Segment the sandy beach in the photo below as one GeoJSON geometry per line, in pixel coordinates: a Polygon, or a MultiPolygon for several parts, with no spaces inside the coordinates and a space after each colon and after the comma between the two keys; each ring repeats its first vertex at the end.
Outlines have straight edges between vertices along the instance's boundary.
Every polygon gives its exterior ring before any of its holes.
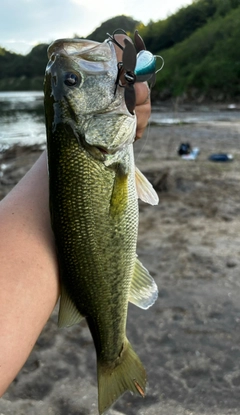
{"type": "MultiPolygon", "coordinates": [[[[228,122],[172,125],[159,127],[153,124],[148,128],[143,139],[135,144],[136,164],[152,183],[158,192],[160,201],[158,206],[153,207],[140,202],[140,220],[138,244],[138,256],[154,278],[159,288],[159,299],[151,309],[144,311],[130,305],[127,329],[128,337],[144,364],[148,375],[148,391],[144,399],[126,393],[108,413],[114,415],[221,415],[240,414],[240,138],[240,117],[238,122],[228,122]],[[189,142],[194,147],[199,147],[200,153],[195,161],[183,161],[176,153],[181,142],[189,142]],[[209,155],[218,152],[233,153],[234,161],[226,163],[215,163],[208,160],[209,155]]],[[[0,415],[97,415],[97,385],[95,352],[90,333],[85,322],[68,329],[58,330],[57,325],[57,306],[37,342],[28,360],[0,402],[0,415]]],[[[0,154],[0,198],[4,197],[32,165],[42,151],[38,146],[21,148],[16,146],[0,154]]]]}

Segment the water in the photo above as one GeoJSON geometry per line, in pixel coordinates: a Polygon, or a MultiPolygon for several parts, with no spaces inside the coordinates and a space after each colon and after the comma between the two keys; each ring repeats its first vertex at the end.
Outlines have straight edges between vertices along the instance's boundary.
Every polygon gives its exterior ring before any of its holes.
{"type": "Polygon", "coordinates": [[[0,149],[10,147],[15,144],[27,145],[36,144],[44,144],[46,141],[46,137],[44,113],[43,98],[43,92],[34,91],[30,91],[26,92],[0,92],[0,149]]]}
{"type": "MultiPolygon", "coordinates": [[[[43,92],[38,92],[31,91],[27,92],[0,92],[0,149],[9,147],[15,144],[27,145],[36,144],[45,144],[46,138],[43,99],[43,92]]],[[[196,124],[203,123],[240,122],[240,108],[233,104],[231,105],[224,105],[216,107],[211,106],[211,108],[204,106],[192,107],[194,106],[182,106],[174,110],[169,106],[165,105],[157,106],[153,105],[151,119],[151,123],[159,125],[170,126],[175,124],[179,125],[187,123],[196,124]]]]}
{"type": "Polygon", "coordinates": [[[153,124],[166,126],[170,125],[193,124],[208,124],[215,123],[213,124],[230,122],[233,123],[240,123],[240,107],[234,104],[221,105],[216,105],[206,106],[202,105],[197,106],[183,105],[174,110],[168,106],[154,106],[153,104],[152,110],[151,121],[153,124]]]}

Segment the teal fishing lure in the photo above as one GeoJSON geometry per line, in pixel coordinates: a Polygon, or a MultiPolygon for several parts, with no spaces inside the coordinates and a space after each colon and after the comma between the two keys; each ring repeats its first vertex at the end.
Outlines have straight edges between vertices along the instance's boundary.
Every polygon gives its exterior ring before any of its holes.
{"type": "Polygon", "coordinates": [[[134,44],[127,39],[124,39],[125,47],[123,47],[116,39],[114,34],[119,31],[125,34],[127,33],[123,30],[118,28],[112,35],[108,34],[109,40],[116,44],[120,48],[123,50],[122,61],[118,63],[118,73],[115,85],[115,94],[118,86],[125,88],[124,96],[126,105],[130,113],[133,113],[136,104],[136,100],[134,86],[135,82],[143,82],[148,81],[151,87],[154,85],[156,77],[156,73],[160,71],[163,67],[164,63],[162,56],[154,55],[149,51],[147,51],[143,40],[137,31],[135,31],[134,38],[134,44]],[[156,71],[156,59],[158,58],[162,59],[162,66],[156,71]],[[120,81],[120,77],[122,72],[125,80],[124,85],[120,81]]]}

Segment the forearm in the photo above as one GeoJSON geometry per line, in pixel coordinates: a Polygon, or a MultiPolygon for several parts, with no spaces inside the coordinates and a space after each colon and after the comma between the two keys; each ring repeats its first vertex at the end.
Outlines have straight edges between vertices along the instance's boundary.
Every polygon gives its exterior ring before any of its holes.
{"type": "Polygon", "coordinates": [[[28,173],[0,204],[0,395],[4,392],[16,375],[26,360],[34,345],[44,325],[48,319],[58,299],[59,289],[58,274],[54,242],[50,224],[50,219],[48,205],[48,181],[46,156],[45,151],[28,173]]]}

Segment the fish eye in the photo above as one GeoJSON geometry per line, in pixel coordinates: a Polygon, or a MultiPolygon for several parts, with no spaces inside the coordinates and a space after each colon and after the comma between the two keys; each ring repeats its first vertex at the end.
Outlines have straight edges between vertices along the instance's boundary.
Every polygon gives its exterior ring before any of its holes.
{"type": "Polygon", "coordinates": [[[69,73],[69,72],[65,74],[64,79],[64,84],[70,87],[76,86],[77,85],[79,80],[78,76],[74,73],[69,73]]]}

